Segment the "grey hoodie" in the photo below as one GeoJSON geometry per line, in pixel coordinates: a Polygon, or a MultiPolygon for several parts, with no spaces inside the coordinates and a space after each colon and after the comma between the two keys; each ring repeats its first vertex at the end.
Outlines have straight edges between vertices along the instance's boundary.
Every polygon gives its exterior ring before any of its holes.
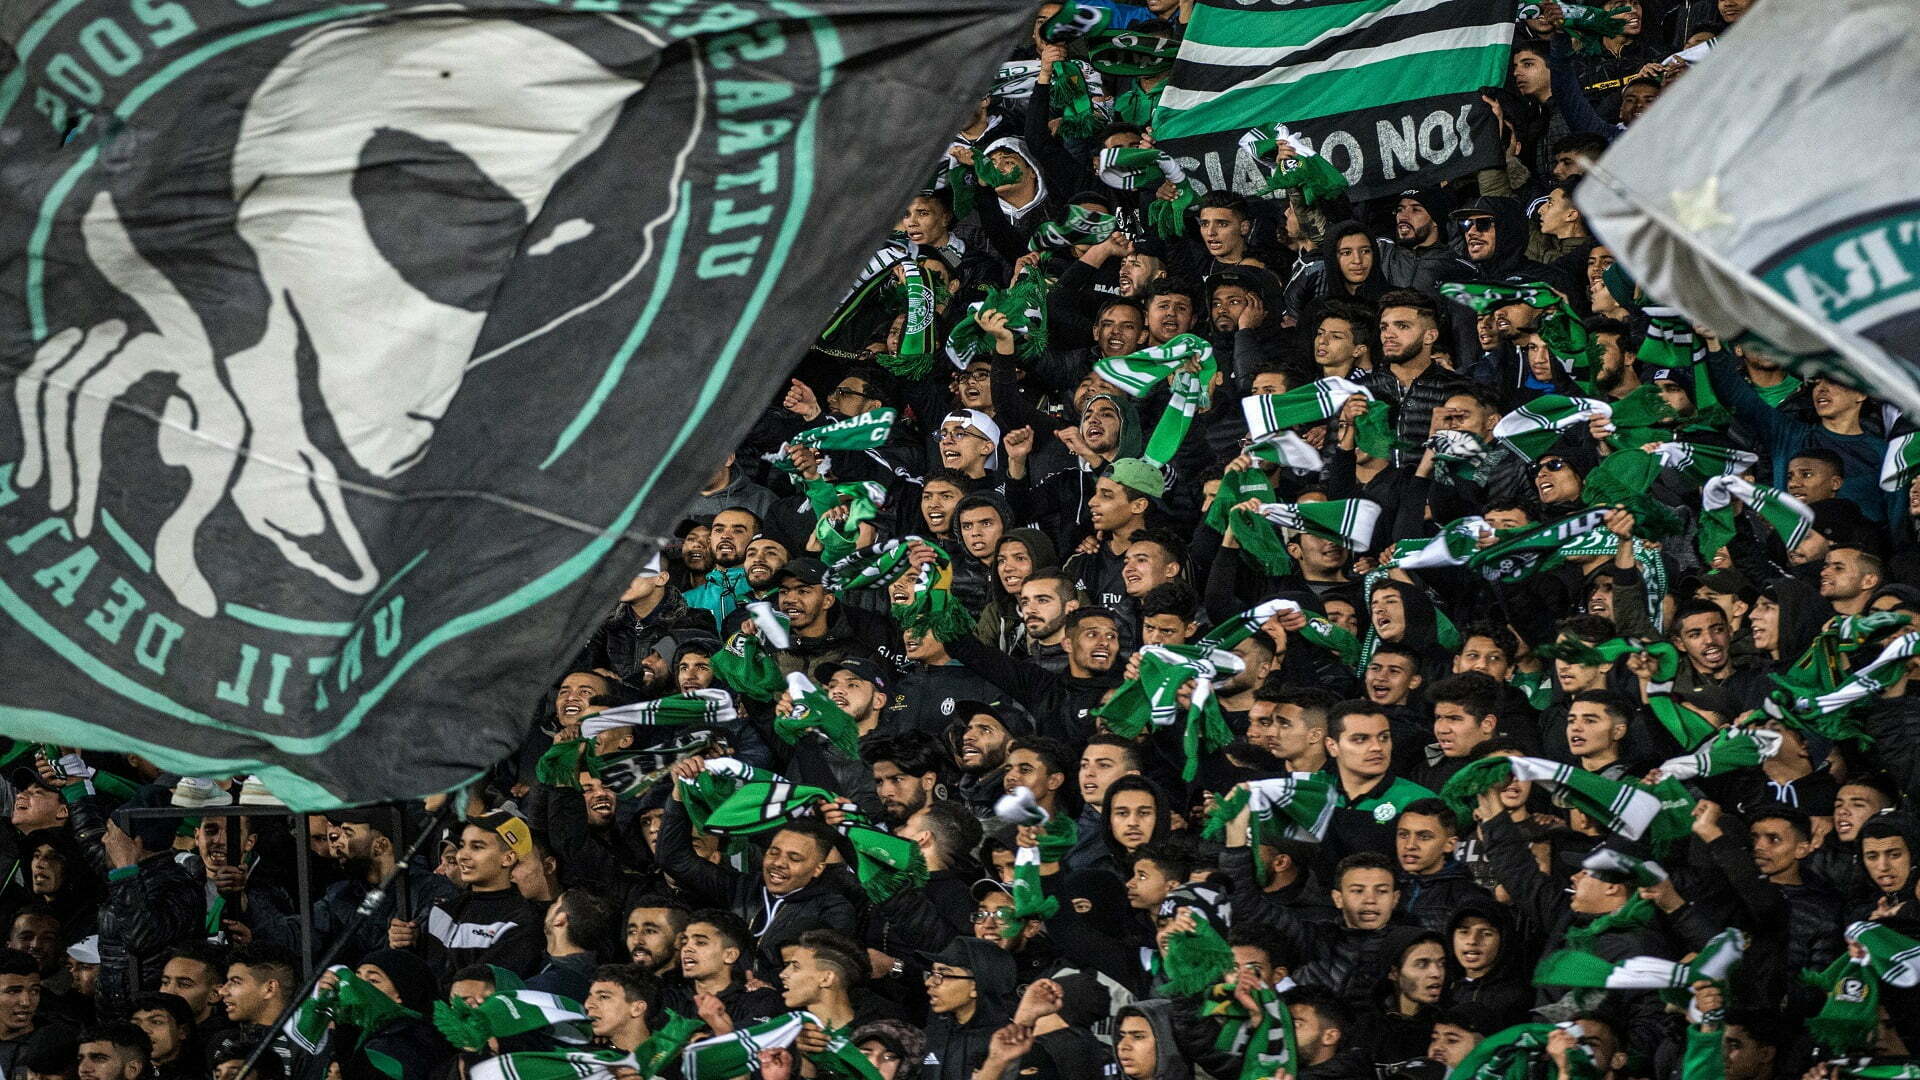
{"type": "Polygon", "coordinates": [[[1130,1016],[1140,1016],[1150,1024],[1154,1035],[1156,1050],[1156,1062],[1152,1080],[1193,1080],[1193,1067],[1181,1052],[1174,1033],[1171,1011],[1172,1003],[1165,999],[1150,999],[1122,1007],[1116,1014],[1116,1042],[1119,1023],[1130,1016]]]}

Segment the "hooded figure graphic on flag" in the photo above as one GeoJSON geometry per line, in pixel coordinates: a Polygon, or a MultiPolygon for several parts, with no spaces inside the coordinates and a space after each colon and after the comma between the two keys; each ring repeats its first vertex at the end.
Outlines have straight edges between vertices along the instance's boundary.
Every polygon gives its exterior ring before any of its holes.
{"type": "MultiPolygon", "coordinates": [[[[187,471],[187,488],[154,536],[154,571],[182,606],[212,616],[220,603],[196,553],[196,536],[225,500],[292,565],[351,595],[372,593],[381,576],[347,505],[340,465],[321,445],[337,446],[373,481],[391,481],[421,461],[469,369],[495,293],[560,177],[598,149],[641,84],[558,37],[513,21],[435,17],[328,25],[293,48],[259,84],[247,104],[230,159],[235,231],[252,254],[268,305],[257,341],[218,356],[209,324],[168,275],[143,256],[135,239],[142,225],[168,225],[164,203],[131,218],[112,192],[102,191],[89,202],[81,228],[85,261],[144,312],[152,328],[135,330],[117,318],[58,330],[44,341],[14,391],[25,444],[15,483],[24,489],[46,484],[49,504],[84,539],[97,524],[107,419],[138,382],[157,376],[171,381],[156,434],[160,461],[187,471]],[[318,410],[332,430],[323,440],[312,429],[318,410]],[[310,352],[312,392],[301,374],[310,352]]],[[[527,256],[546,256],[594,230],[577,218],[533,238],[527,256]]]]}

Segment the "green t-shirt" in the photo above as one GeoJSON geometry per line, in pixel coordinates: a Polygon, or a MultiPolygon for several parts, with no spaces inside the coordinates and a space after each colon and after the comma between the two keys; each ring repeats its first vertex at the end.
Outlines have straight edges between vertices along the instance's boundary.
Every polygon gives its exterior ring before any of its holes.
{"type": "Polygon", "coordinates": [[[1776,385],[1764,387],[1755,385],[1753,389],[1769,406],[1777,408],[1786,399],[1795,393],[1802,385],[1801,379],[1790,375],[1776,385]]]}

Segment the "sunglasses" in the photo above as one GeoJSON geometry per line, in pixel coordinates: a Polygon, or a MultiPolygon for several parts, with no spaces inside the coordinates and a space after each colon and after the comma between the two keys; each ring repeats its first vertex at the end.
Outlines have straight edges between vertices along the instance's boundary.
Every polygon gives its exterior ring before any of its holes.
{"type": "Polygon", "coordinates": [[[1495,219],[1489,216],[1471,217],[1462,219],[1463,228],[1472,232],[1488,232],[1493,231],[1495,224],[1495,219]]]}
{"type": "Polygon", "coordinates": [[[1537,470],[1543,470],[1551,472],[1561,471],[1570,467],[1566,461],[1556,459],[1538,463],[1537,470]]]}

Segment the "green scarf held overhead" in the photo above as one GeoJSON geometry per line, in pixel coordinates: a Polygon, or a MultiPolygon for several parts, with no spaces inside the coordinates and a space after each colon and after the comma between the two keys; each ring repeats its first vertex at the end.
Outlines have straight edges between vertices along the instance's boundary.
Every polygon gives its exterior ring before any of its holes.
{"type": "Polygon", "coordinates": [[[1321,616],[1304,610],[1297,602],[1285,598],[1267,601],[1222,622],[1201,639],[1200,643],[1222,650],[1228,650],[1256,632],[1268,619],[1278,615],[1300,612],[1306,620],[1306,625],[1293,633],[1309,643],[1332,652],[1351,670],[1359,660],[1360,644],[1353,634],[1321,616]]]}
{"type": "Polygon", "coordinates": [[[1758,465],[1758,456],[1747,451],[1709,444],[1667,441],[1658,443],[1652,451],[1663,467],[1673,469],[1703,484],[1720,476],[1736,476],[1758,465]]]}
{"type": "Polygon", "coordinates": [[[1163,950],[1163,962],[1166,981],[1162,991],[1170,998],[1183,998],[1199,995],[1218,983],[1225,974],[1234,968],[1236,962],[1231,949],[1207,919],[1197,914],[1193,918],[1195,929],[1174,931],[1167,936],[1163,950]]]}
{"type": "Polygon", "coordinates": [[[1803,501],[1784,491],[1754,484],[1738,476],[1716,476],[1706,481],[1701,490],[1702,515],[1698,527],[1697,547],[1703,559],[1710,562],[1717,552],[1733,538],[1737,529],[1733,500],[1737,498],[1744,502],[1772,527],[1790,552],[1798,547],[1812,527],[1814,513],[1803,501]]]}
{"type": "Polygon", "coordinates": [[[720,688],[705,688],[605,710],[583,720],[582,735],[589,738],[625,726],[656,725],[694,725],[711,726],[729,724],[739,719],[731,693],[720,688]]]}
{"type": "Polygon", "coordinates": [[[1589,854],[1583,861],[1583,869],[1604,881],[1615,884],[1631,884],[1638,888],[1655,887],[1669,879],[1669,874],[1657,861],[1641,858],[1611,847],[1602,847],[1589,854]]]}
{"type": "Polygon", "coordinates": [[[1277,170],[1258,194],[1262,195],[1277,191],[1298,191],[1307,207],[1317,207],[1345,196],[1349,186],[1345,175],[1319,154],[1301,153],[1284,164],[1277,170]]]}
{"type": "Polygon", "coordinates": [[[1908,989],[1920,986],[1920,942],[1905,936],[1877,922],[1857,920],[1845,930],[1845,939],[1867,951],[1867,965],[1881,981],[1893,987],[1908,989]]]}
{"type": "Polygon", "coordinates": [[[1564,948],[1543,957],[1537,965],[1532,980],[1537,987],[1618,989],[1622,990],[1682,990],[1701,980],[1724,985],[1749,943],[1743,930],[1727,928],[1702,947],[1691,961],[1683,962],[1648,956],[1631,957],[1618,962],[1608,960],[1583,947],[1564,948]]]}
{"type": "Polygon", "coordinates": [[[1030,789],[1018,786],[1014,791],[997,799],[994,809],[995,817],[1015,827],[1038,827],[1036,842],[1043,863],[1055,863],[1062,861],[1078,843],[1079,833],[1073,818],[1050,814],[1038,804],[1030,789]]]}
{"type": "Polygon", "coordinates": [[[1920,633],[1908,632],[1889,639],[1875,659],[1854,671],[1850,678],[1824,694],[1804,695],[1797,692],[1799,688],[1774,675],[1774,681],[1779,687],[1762,704],[1767,714],[1803,730],[1810,730],[1832,741],[1856,742],[1869,747],[1874,740],[1850,717],[1854,707],[1883,692],[1899,681],[1910,659],[1920,651],[1920,633]]]}
{"type": "Polygon", "coordinates": [[[832,577],[843,593],[869,588],[886,588],[912,568],[907,560],[912,545],[917,542],[939,550],[936,546],[916,535],[909,535],[860,549],[831,564],[832,577]]]}
{"type": "Polygon", "coordinates": [[[1879,979],[1867,965],[1842,952],[1823,972],[1801,971],[1800,982],[1823,993],[1823,1003],[1819,1013],[1808,1021],[1807,1028],[1817,1044],[1831,1053],[1871,1051],[1877,1041],[1879,1017],[1879,979]]]}
{"type": "Polygon", "coordinates": [[[1256,499],[1262,502],[1273,501],[1277,497],[1264,472],[1257,468],[1245,469],[1231,469],[1223,474],[1220,485],[1205,514],[1204,523],[1216,532],[1224,535],[1230,525],[1229,512],[1233,506],[1248,499],[1256,499]]]}
{"type": "Polygon", "coordinates": [[[1476,515],[1464,517],[1443,525],[1436,535],[1429,538],[1397,541],[1388,551],[1381,564],[1385,567],[1404,570],[1437,569],[1466,565],[1469,556],[1478,549],[1480,537],[1492,535],[1494,530],[1485,519],[1476,515]]]}
{"type": "Polygon", "coordinates": [[[1782,742],[1780,733],[1757,727],[1744,729],[1729,727],[1716,732],[1689,753],[1666,760],[1658,767],[1663,776],[1682,781],[1715,776],[1757,766],[1776,755],[1782,742]]]}
{"type": "Polygon", "coordinates": [[[1477,549],[1467,557],[1467,565],[1478,572],[1483,579],[1500,584],[1516,584],[1561,564],[1567,556],[1560,550],[1569,541],[1601,527],[1611,507],[1586,510],[1555,522],[1501,531],[1499,540],[1489,547],[1477,549]]]}
{"type": "MultiPolygon", "coordinates": [[[[1130,28],[1106,30],[1091,36],[1089,63],[1104,75],[1135,79],[1158,76],[1170,71],[1177,57],[1179,40],[1130,28]]],[[[1123,116],[1116,109],[1116,118],[1145,127],[1152,120],[1150,107],[1138,120],[1123,116]]],[[[1159,91],[1166,85],[1165,80],[1151,92],[1157,104],[1159,91]]]]}
{"type": "Polygon", "coordinates": [[[695,1034],[705,1029],[705,1022],[697,1016],[682,1016],[669,1009],[664,1012],[664,1022],[655,1029],[652,1035],[633,1051],[634,1067],[643,1080],[659,1077],[680,1056],[695,1034]]]}
{"type": "Polygon", "coordinates": [[[1041,223],[1028,243],[1031,251],[1054,250],[1064,251],[1076,245],[1102,243],[1121,227],[1118,215],[1092,210],[1078,203],[1067,207],[1065,219],[1061,222],[1049,221],[1041,223]]]}
{"type": "Polygon", "coordinates": [[[930,371],[935,361],[937,341],[935,331],[938,298],[924,271],[917,261],[910,260],[902,264],[903,278],[895,287],[897,301],[905,316],[898,353],[891,357],[893,374],[906,377],[908,372],[918,368],[920,378],[930,371]]]}
{"type": "MultiPolygon", "coordinates": [[[[316,987],[284,1029],[293,1041],[308,1053],[317,1053],[331,1025],[356,1028],[360,1036],[353,1049],[357,1054],[370,1036],[396,1021],[422,1019],[418,1013],[401,1005],[346,967],[337,965],[327,970],[338,981],[332,988],[323,990],[316,987]]],[[[369,1055],[369,1061],[378,1070],[396,1080],[401,1080],[397,1064],[383,1055],[369,1055]]]]}
{"type": "MultiPolygon", "coordinates": [[[[496,1056],[475,1063],[468,1072],[468,1080],[610,1080],[616,1068],[634,1068],[635,1055],[614,1049],[563,1051],[523,1051],[496,1056]]],[[[640,1076],[649,1080],[659,1073],[641,1071],[640,1076]]]]}
{"type": "Polygon", "coordinates": [[[1799,696],[1815,696],[1837,689],[1845,672],[1844,657],[1909,625],[1911,617],[1901,612],[1868,612],[1858,616],[1837,616],[1829,620],[1815,636],[1808,648],[1793,664],[1785,676],[1775,677],[1775,682],[1799,696]]]}
{"type": "Polygon", "coordinates": [[[1215,360],[1209,352],[1197,373],[1182,367],[1171,374],[1169,400],[1156,425],[1141,456],[1164,470],[1183,444],[1197,414],[1211,405],[1210,387],[1217,373],[1215,360]]]}
{"type": "Polygon", "coordinates": [[[935,190],[944,189],[949,191],[954,221],[963,221],[972,215],[976,199],[975,168],[946,157],[947,166],[936,171],[931,187],[935,190]]]}
{"type": "Polygon", "coordinates": [[[970,612],[952,593],[953,570],[950,559],[943,550],[936,548],[938,560],[920,567],[912,598],[908,603],[893,605],[891,612],[893,619],[902,629],[919,634],[931,634],[945,644],[973,632],[974,620],[970,612]]]}
{"type": "Polygon", "coordinates": [[[1213,347],[1202,337],[1192,334],[1181,334],[1162,344],[1120,356],[1103,358],[1094,363],[1094,373],[1132,398],[1139,399],[1191,362],[1202,368],[1213,360],[1213,347]]]}
{"type": "Polygon", "coordinates": [[[1616,430],[1608,437],[1608,443],[1615,448],[1639,447],[1651,442],[1661,442],[1671,437],[1672,432],[1666,429],[1678,419],[1678,415],[1660,396],[1653,385],[1643,385],[1612,404],[1612,422],[1616,430]]]}
{"type": "Polygon", "coordinates": [[[1183,179],[1178,181],[1170,181],[1176,189],[1173,199],[1157,198],[1148,204],[1147,211],[1148,224],[1160,238],[1171,240],[1185,235],[1187,228],[1185,215],[1199,198],[1190,180],[1183,179]]]}
{"type": "Polygon", "coordinates": [[[1644,450],[1634,448],[1617,451],[1607,457],[1584,478],[1581,499],[1588,506],[1617,506],[1633,514],[1635,519],[1632,536],[1646,541],[1659,542],[1680,535],[1685,531],[1686,523],[1676,512],[1651,493],[1652,486],[1660,471],[1659,459],[1644,450]]]}
{"type": "Polygon", "coordinates": [[[1545,672],[1532,672],[1516,671],[1508,678],[1508,685],[1518,690],[1525,696],[1528,706],[1538,711],[1547,707],[1552,701],[1555,688],[1549,685],[1545,672]]]}
{"type": "Polygon", "coordinates": [[[1235,787],[1218,801],[1203,830],[1203,838],[1216,841],[1223,840],[1227,825],[1243,811],[1249,812],[1249,844],[1255,851],[1256,875],[1263,886],[1270,878],[1270,868],[1257,855],[1258,846],[1286,840],[1323,843],[1338,801],[1330,778],[1324,774],[1297,772],[1287,776],[1250,781],[1235,787]]]}
{"type": "Polygon", "coordinates": [[[585,1044],[591,1033],[581,1031],[577,1025],[588,1020],[581,1003],[549,993],[521,989],[516,991],[497,991],[476,1006],[457,998],[434,1003],[432,1020],[436,1029],[455,1047],[470,1052],[480,1050],[490,1039],[510,1037],[551,1028],[562,1042],[585,1044]]]}
{"type": "Polygon", "coordinates": [[[1010,895],[1013,902],[1004,919],[1000,932],[1003,938],[1011,939],[1019,936],[1033,920],[1047,921],[1059,914],[1059,900],[1045,895],[1040,872],[1044,857],[1039,848],[1032,846],[1021,846],[1016,849],[1010,895]]]}
{"type": "Polygon", "coordinates": [[[1252,996],[1259,1012],[1251,1015],[1235,996],[1236,983],[1229,979],[1210,988],[1199,1010],[1202,1018],[1219,1019],[1222,1028],[1215,1042],[1215,1050],[1244,1060],[1237,1080],[1264,1080],[1281,1072],[1297,1072],[1298,1049],[1290,1012],[1273,987],[1263,984],[1253,989],[1252,996]]]}
{"type": "Polygon", "coordinates": [[[1186,174],[1179,164],[1163,151],[1150,147],[1122,147],[1103,149],[1097,157],[1096,171],[1102,183],[1117,190],[1130,191],[1154,188],[1166,181],[1181,182],[1186,179],[1186,174]]]}
{"type": "Polygon", "coordinates": [[[843,558],[857,549],[860,527],[863,523],[874,520],[886,502],[886,487],[876,482],[870,481],[836,484],[821,480],[805,481],[804,490],[811,509],[817,519],[813,534],[820,544],[823,556],[830,562],[843,558]],[[837,522],[830,518],[829,513],[844,504],[848,508],[845,520],[837,522]]]}
{"type": "MultiPolygon", "coordinates": [[[[1578,1024],[1533,1023],[1513,1026],[1486,1037],[1447,1074],[1446,1080],[1525,1080],[1532,1075],[1536,1061],[1545,1062],[1547,1038],[1562,1027],[1578,1031],[1578,1024]]],[[[1595,1080],[1597,1075],[1589,1048],[1577,1045],[1567,1055],[1573,1080],[1595,1080]]]]}
{"type": "Polygon", "coordinates": [[[1539,651],[1545,659],[1562,659],[1585,665],[1606,666],[1628,655],[1645,655],[1656,661],[1656,667],[1646,687],[1649,709],[1664,729],[1682,749],[1695,750],[1719,732],[1699,714],[1673,697],[1673,684],[1680,667],[1679,650],[1667,642],[1642,642],[1629,639],[1614,639],[1590,647],[1571,637],[1539,651]]]}
{"type": "Polygon", "coordinates": [[[790,620],[774,611],[771,604],[765,601],[754,601],[746,605],[757,633],[738,632],[730,636],[724,647],[710,657],[715,674],[733,691],[748,700],[764,702],[775,700],[785,688],[785,680],[768,647],[775,650],[790,647],[790,620]]]}
{"type": "Polygon", "coordinates": [[[1449,779],[1440,794],[1463,820],[1470,820],[1477,796],[1514,780],[1531,781],[1553,790],[1566,804],[1582,811],[1604,831],[1633,841],[1646,837],[1660,855],[1676,841],[1690,834],[1692,799],[1676,781],[1664,780],[1650,788],[1635,781],[1618,781],[1568,765],[1539,758],[1498,756],[1472,761],[1449,779]]]}
{"type": "Polygon", "coordinates": [[[812,734],[819,736],[846,760],[856,762],[860,760],[857,723],[802,672],[791,672],[785,678],[785,686],[791,700],[791,712],[775,718],[773,731],[787,746],[794,746],[805,736],[812,734]]]}
{"type": "Polygon", "coordinates": [[[1891,440],[1884,458],[1879,481],[1880,490],[1891,493],[1896,492],[1909,484],[1913,477],[1920,474],[1920,431],[1898,436],[1891,440]]]}
{"type": "Polygon", "coordinates": [[[850,809],[849,819],[865,823],[865,816],[850,804],[843,804],[839,796],[825,789],[779,781],[743,783],[708,815],[704,827],[706,833],[725,836],[748,836],[782,828],[797,818],[814,816],[817,803],[841,804],[850,809]]]}
{"type": "Polygon", "coordinates": [[[1492,432],[1494,437],[1530,462],[1536,462],[1558,442],[1563,432],[1584,427],[1592,417],[1611,417],[1613,405],[1600,399],[1548,394],[1536,398],[1516,408],[1502,417],[1492,432]]]}
{"type": "Polygon", "coordinates": [[[681,800],[695,831],[705,833],[712,812],[734,795],[743,784],[754,783],[774,784],[786,782],[778,774],[751,766],[732,757],[706,758],[703,771],[692,778],[680,780],[681,800]]]}
{"type": "Polygon", "coordinates": [[[1058,111],[1060,118],[1058,133],[1062,138],[1089,138],[1097,132],[1104,120],[1093,99],[1084,75],[1076,62],[1068,60],[1053,62],[1049,97],[1052,108],[1058,111]]]}
{"type": "Polygon", "coordinates": [[[535,783],[557,788],[578,790],[580,786],[578,778],[579,773],[585,771],[585,758],[591,751],[593,740],[581,738],[557,742],[542,754],[535,764],[535,783]]]}
{"type": "Polygon", "coordinates": [[[1043,354],[1047,348],[1048,334],[1046,319],[1046,281],[1037,268],[1029,267],[1007,288],[990,287],[984,299],[969,305],[966,315],[955,324],[947,339],[946,348],[948,357],[958,370],[963,370],[975,360],[995,356],[994,340],[976,323],[975,318],[982,310],[998,311],[1007,317],[1006,326],[1015,336],[1014,357],[1029,361],[1043,354]]]}
{"type": "MultiPolygon", "coordinates": [[[[1248,445],[1252,447],[1275,443],[1294,428],[1323,423],[1337,416],[1351,397],[1360,396],[1369,399],[1369,413],[1378,405],[1384,422],[1388,408],[1384,402],[1374,401],[1371,392],[1359,384],[1337,376],[1322,379],[1280,394],[1250,395],[1242,399],[1242,412],[1248,428],[1248,445]]],[[[1392,433],[1387,430],[1385,447],[1376,444],[1380,432],[1370,430],[1367,438],[1376,445],[1360,447],[1376,457],[1388,456],[1392,448],[1392,433]]],[[[1320,456],[1302,441],[1300,445],[1317,463],[1320,456]]],[[[1308,468],[1319,468],[1319,464],[1305,462],[1305,455],[1299,455],[1308,468]]],[[[1291,459],[1299,452],[1295,451],[1282,455],[1291,459]]]]}
{"type": "Polygon", "coordinates": [[[1215,679],[1243,671],[1244,664],[1237,654],[1200,645],[1190,646],[1144,646],[1139,652],[1139,676],[1123,684],[1106,703],[1095,708],[1093,715],[1102,720],[1110,731],[1125,738],[1137,738],[1151,727],[1170,727],[1179,722],[1178,692],[1186,682],[1193,681],[1182,739],[1184,756],[1183,779],[1191,781],[1196,774],[1200,756],[1226,747],[1233,739],[1212,689],[1215,679]]]}
{"type": "Polygon", "coordinates": [[[1256,512],[1232,508],[1229,512],[1229,525],[1240,545],[1244,557],[1255,569],[1275,577],[1291,574],[1295,566],[1285,547],[1285,543],[1270,520],[1256,512]]]}
{"type": "Polygon", "coordinates": [[[1379,503],[1363,498],[1300,503],[1262,503],[1258,513],[1276,527],[1314,534],[1355,552],[1364,552],[1370,549],[1373,534],[1382,509],[1379,503]]]}
{"type": "Polygon", "coordinates": [[[810,1022],[825,1028],[816,1017],[804,1011],[795,1011],[773,1017],[754,1025],[738,1029],[729,1034],[694,1041],[687,1045],[681,1054],[682,1074],[685,1080],[730,1080],[757,1071],[758,1054],[761,1050],[791,1047],[804,1024],[810,1022]]]}
{"type": "Polygon", "coordinates": [[[1529,282],[1517,285],[1453,283],[1441,284],[1441,296],[1468,306],[1478,314],[1484,314],[1499,307],[1517,303],[1544,312],[1539,328],[1540,335],[1565,370],[1574,370],[1587,366],[1591,337],[1570,304],[1549,286],[1540,282],[1529,282]]]}
{"type": "Polygon", "coordinates": [[[1858,1057],[1827,1062],[1832,1066],[1840,1080],[1920,1080],[1920,1060],[1880,1059],[1868,1057],[1858,1057]]]}
{"type": "Polygon", "coordinates": [[[1708,354],[1690,320],[1676,309],[1654,306],[1643,309],[1650,321],[1638,357],[1641,363],[1651,368],[1671,367],[1689,372],[1693,378],[1695,414],[1687,419],[1687,427],[1720,428],[1731,419],[1727,409],[1718,400],[1704,362],[1708,354]]]}
{"type": "Polygon", "coordinates": [[[918,845],[912,841],[869,825],[848,823],[842,829],[854,851],[856,875],[868,900],[877,904],[905,890],[919,889],[925,885],[929,871],[918,845]]]}
{"type": "Polygon", "coordinates": [[[778,451],[764,456],[765,460],[791,475],[799,473],[791,457],[791,449],[802,446],[825,452],[840,450],[864,451],[883,447],[890,437],[897,415],[894,409],[882,408],[822,426],[803,430],[787,441],[778,451]]]}

